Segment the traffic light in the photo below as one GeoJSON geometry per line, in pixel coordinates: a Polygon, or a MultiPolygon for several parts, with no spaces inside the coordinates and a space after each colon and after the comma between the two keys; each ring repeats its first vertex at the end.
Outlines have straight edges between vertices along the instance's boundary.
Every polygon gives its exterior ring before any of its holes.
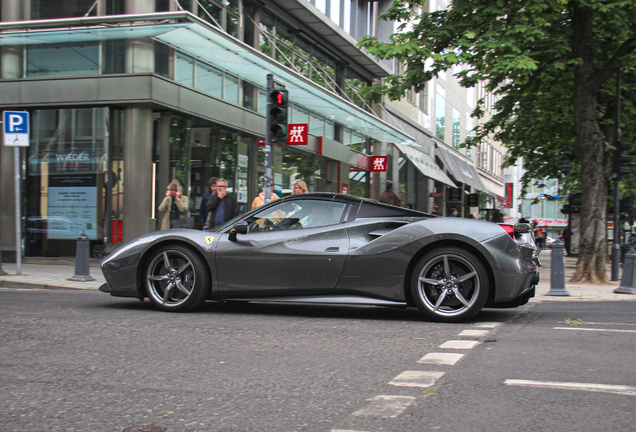
{"type": "Polygon", "coordinates": [[[269,97],[271,103],[271,107],[268,114],[271,138],[280,143],[287,142],[288,128],[287,124],[288,120],[288,90],[284,89],[275,89],[270,92],[269,97]]]}
{"type": "Polygon", "coordinates": [[[620,178],[636,169],[636,165],[634,164],[635,156],[625,153],[632,148],[633,144],[631,143],[619,142],[617,147],[614,151],[613,165],[613,172],[618,174],[620,178]]]}

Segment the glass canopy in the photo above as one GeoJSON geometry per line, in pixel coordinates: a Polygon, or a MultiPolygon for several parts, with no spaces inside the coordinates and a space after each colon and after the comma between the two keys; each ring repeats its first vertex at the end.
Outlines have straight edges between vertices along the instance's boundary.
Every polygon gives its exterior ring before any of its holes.
{"type": "MultiPolygon", "coordinates": [[[[19,30],[14,22],[10,31],[0,24],[0,45],[33,45],[90,42],[119,39],[129,39],[152,38],[235,75],[260,87],[266,87],[266,76],[270,73],[289,90],[290,100],[345,126],[381,142],[415,144],[412,137],[371,114],[350,103],[336,94],[321,87],[294,71],[278,63],[264,54],[228,35],[221,30],[187,12],[182,12],[169,17],[179,16],[184,22],[167,22],[147,24],[148,21],[161,21],[164,17],[160,13],[134,16],[146,19],[144,24],[132,24],[129,16],[109,16],[106,25],[96,19],[101,17],[60,20],[65,29],[40,29],[37,25],[51,26],[52,20],[20,22],[23,28],[29,28],[28,32],[19,30]],[[114,18],[118,18],[121,22],[113,24],[114,18]]],[[[136,18],[136,23],[144,20],[136,18]]]]}

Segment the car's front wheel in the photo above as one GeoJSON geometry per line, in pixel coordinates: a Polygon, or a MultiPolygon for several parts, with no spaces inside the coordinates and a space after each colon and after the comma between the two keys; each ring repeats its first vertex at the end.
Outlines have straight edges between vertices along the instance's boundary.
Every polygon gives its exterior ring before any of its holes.
{"type": "Polygon", "coordinates": [[[420,311],[430,319],[445,322],[458,322],[474,317],[483,307],[488,297],[488,278],[486,270],[480,261],[471,253],[463,249],[455,247],[442,247],[429,252],[420,259],[412,274],[411,283],[411,294],[420,311]]]}
{"type": "Polygon", "coordinates": [[[209,288],[209,272],[205,263],[201,257],[190,249],[181,245],[167,245],[151,253],[144,273],[146,292],[151,302],[160,309],[168,311],[188,311],[200,307],[205,301],[209,288]]]}

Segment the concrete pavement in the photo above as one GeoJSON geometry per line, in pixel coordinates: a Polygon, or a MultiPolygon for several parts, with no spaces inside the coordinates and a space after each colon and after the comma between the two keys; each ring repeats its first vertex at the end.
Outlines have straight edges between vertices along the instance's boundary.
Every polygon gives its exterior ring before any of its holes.
{"type": "MultiPolygon", "coordinates": [[[[75,265],[73,260],[40,259],[28,258],[22,265],[22,275],[16,275],[16,267],[14,263],[2,263],[2,268],[9,274],[0,276],[0,287],[26,289],[98,289],[105,281],[98,262],[91,262],[90,271],[90,276],[96,279],[95,281],[80,282],[67,280],[75,274],[75,265]]],[[[541,279],[537,287],[536,297],[530,300],[534,302],[551,301],[571,301],[575,300],[598,301],[636,300],[636,295],[622,294],[616,294],[612,291],[620,285],[620,281],[610,283],[606,285],[598,285],[568,282],[575,270],[577,259],[573,257],[565,257],[565,288],[571,296],[565,297],[545,296],[550,289],[551,250],[541,251],[542,266],[540,270],[541,279]]],[[[610,274],[610,265],[608,262],[607,269],[608,278],[610,274]]]]}

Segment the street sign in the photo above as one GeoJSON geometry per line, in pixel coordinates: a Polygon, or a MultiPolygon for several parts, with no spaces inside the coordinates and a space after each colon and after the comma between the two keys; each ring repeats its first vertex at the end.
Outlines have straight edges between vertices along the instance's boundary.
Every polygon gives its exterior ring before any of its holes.
{"type": "Polygon", "coordinates": [[[4,133],[4,146],[23,147],[29,147],[29,112],[23,112],[3,111],[4,133]]]}

